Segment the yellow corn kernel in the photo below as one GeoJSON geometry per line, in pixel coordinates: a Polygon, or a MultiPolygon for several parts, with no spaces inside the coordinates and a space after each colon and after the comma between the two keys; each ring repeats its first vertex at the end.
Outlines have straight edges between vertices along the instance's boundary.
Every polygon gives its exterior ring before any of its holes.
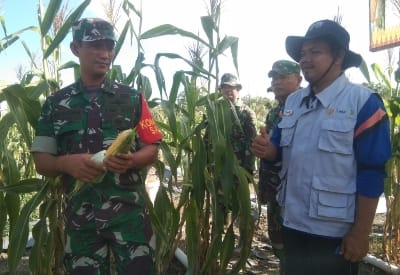
{"type": "Polygon", "coordinates": [[[117,154],[118,153],[125,153],[129,151],[129,150],[133,145],[135,141],[136,132],[135,128],[131,128],[133,129],[128,129],[121,132],[119,134],[110,147],[106,150],[105,157],[109,156],[113,156],[117,154]]]}

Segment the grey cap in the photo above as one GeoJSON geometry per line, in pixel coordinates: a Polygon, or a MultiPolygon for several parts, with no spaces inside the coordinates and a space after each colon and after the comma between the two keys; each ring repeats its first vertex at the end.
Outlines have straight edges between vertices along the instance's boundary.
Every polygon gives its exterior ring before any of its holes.
{"type": "Polygon", "coordinates": [[[220,83],[220,88],[224,85],[225,85],[238,88],[240,90],[242,89],[242,85],[239,82],[236,76],[230,73],[224,73],[226,74],[222,75],[220,83]]]}

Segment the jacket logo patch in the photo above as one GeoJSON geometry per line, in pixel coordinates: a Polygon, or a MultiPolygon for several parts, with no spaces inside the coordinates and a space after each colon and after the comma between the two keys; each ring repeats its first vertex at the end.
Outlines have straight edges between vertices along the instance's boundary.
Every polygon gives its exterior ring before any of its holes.
{"type": "Polygon", "coordinates": [[[293,110],[287,109],[288,110],[284,110],[283,115],[284,116],[289,116],[293,115],[293,110]]]}

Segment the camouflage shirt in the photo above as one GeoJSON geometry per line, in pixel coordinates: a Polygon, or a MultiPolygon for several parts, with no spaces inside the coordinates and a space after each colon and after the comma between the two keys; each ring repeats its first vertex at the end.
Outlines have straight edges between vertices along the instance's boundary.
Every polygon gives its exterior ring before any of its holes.
{"type": "Polygon", "coordinates": [[[256,135],[255,118],[255,113],[248,106],[244,104],[239,101],[235,106],[236,114],[237,114],[240,125],[238,124],[236,119],[231,120],[234,122],[232,128],[231,140],[234,152],[240,162],[240,165],[252,174],[254,170],[255,162],[255,157],[252,153],[250,149],[253,140],[256,135]]]}
{"type": "MultiPolygon", "coordinates": [[[[122,130],[135,127],[137,131],[136,144],[130,151],[135,151],[144,143],[149,144],[161,141],[161,135],[150,113],[146,102],[143,96],[135,90],[125,86],[106,79],[102,86],[93,91],[86,89],[80,81],[58,91],[47,98],[43,106],[36,131],[36,135],[31,152],[45,152],[57,155],[80,153],[94,153],[106,149],[122,130]],[[44,137],[56,144],[55,149],[47,148],[40,140],[44,137]]],[[[65,175],[61,177],[65,194],[64,209],[65,224],[67,228],[84,229],[101,229],[124,223],[124,220],[137,220],[139,224],[142,218],[146,200],[139,194],[139,188],[143,188],[140,170],[133,169],[123,174],[115,174],[108,171],[101,182],[91,184],[90,187],[72,196],[68,196],[74,187],[76,180],[69,175],[65,175]]],[[[136,237],[142,239],[144,236],[136,237]]]]}
{"type": "MultiPolygon", "coordinates": [[[[276,189],[280,182],[279,176],[279,172],[281,168],[281,162],[273,163],[265,159],[260,159],[259,178],[259,192],[262,193],[260,197],[263,198],[262,201],[263,203],[267,202],[264,200],[270,201],[275,199],[276,189]]],[[[265,123],[266,131],[271,135],[272,131],[280,120],[281,119],[280,115],[283,108],[283,103],[281,103],[275,107],[267,114],[265,123]]]]}

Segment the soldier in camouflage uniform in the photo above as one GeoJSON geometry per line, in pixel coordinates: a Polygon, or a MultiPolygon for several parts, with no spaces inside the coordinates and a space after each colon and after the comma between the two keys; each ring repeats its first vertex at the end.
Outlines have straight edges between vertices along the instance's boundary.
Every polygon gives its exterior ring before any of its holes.
{"type": "MultiPolygon", "coordinates": [[[[260,162],[258,191],[259,191],[259,199],[262,204],[267,204],[267,211],[268,233],[275,255],[280,259],[281,271],[282,275],[284,272],[284,258],[281,227],[282,221],[280,213],[280,208],[276,200],[277,187],[280,183],[279,174],[281,167],[281,162],[273,163],[265,159],[261,159],[260,162]]],[[[267,115],[265,123],[266,131],[270,134],[280,119],[280,114],[283,109],[284,102],[289,94],[300,88],[300,84],[302,80],[300,73],[300,68],[298,64],[294,62],[286,60],[279,60],[274,62],[272,68],[268,73],[268,77],[272,78],[272,87],[269,89],[274,92],[278,105],[271,110],[267,115]]]]}
{"type": "MultiPolygon", "coordinates": [[[[255,113],[238,98],[239,92],[242,88],[242,85],[238,82],[237,77],[230,73],[226,73],[221,78],[219,91],[231,101],[235,108],[238,119],[239,120],[233,119],[234,124],[232,126],[231,141],[234,153],[239,161],[241,166],[247,170],[252,175],[254,171],[255,161],[255,157],[250,150],[253,139],[256,135],[255,119],[255,113]],[[239,121],[240,125],[236,123],[239,121]]],[[[231,209],[224,209],[228,212],[226,214],[228,221],[225,223],[230,223],[229,218],[231,209]]],[[[241,244],[241,240],[239,240],[239,247],[241,244]]],[[[242,232],[244,229],[238,228],[242,232]]]]}
{"type": "Polygon", "coordinates": [[[75,83],[60,90],[49,96],[44,103],[36,131],[36,135],[31,149],[35,162],[37,171],[44,176],[52,177],[61,176],[64,194],[63,211],[65,230],[65,252],[64,263],[67,274],[110,274],[110,250],[113,254],[118,274],[154,274],[154,254],[149,244],[152,232],[144,197],[140,193],[145,189],[140,172],[158,158],[158,145],[162,137],[153,119],[145,99],[140,93],[130,87],[113,82],[106,75],[114,56],[115,37],[112,25],[103,20],[95,18],[85,18],[75,23],[72,28],[73,38],[71,45],[72,52],[79,58],[81,69],[80,79],[75,83]],[[136,142],[129,152],[106,157],[101,165],[91,160],[93,154],[109,147],[120,131],[136,127],[136,142]],[[88,187],[73,195],[71,193],[77,180],[87,183],[88,187]],[[98,183],[92,182],[105,173],[104,178],[98,183]]]}
{"type": "Polygon", "coordinates": [[[252,110],[238,98],[239,91],[242,89],[242,85],[238,82],[237,77],[229,73],[225,73],[221,78],[220,87],[220,92],[228,98],[232,102],[235,107],[236,113],[241,125],[235,124],[233,125],[231,139],[234,152],[240,162],[240,165],[246,169],[251,174],[253,174],[255,163],[255,156],[251,153],[250,148],[253,139],[256,135],[255,120],[256,120],[254,111],[252,110]]]}

